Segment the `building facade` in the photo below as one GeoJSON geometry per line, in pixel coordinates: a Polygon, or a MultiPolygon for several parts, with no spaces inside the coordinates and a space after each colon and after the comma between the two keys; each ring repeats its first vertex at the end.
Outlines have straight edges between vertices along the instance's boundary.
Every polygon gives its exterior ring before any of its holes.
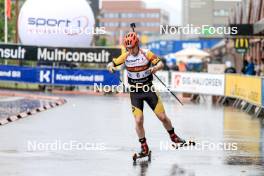
{"type": "MultiPolygon", "coordinates": [[[[232,8],[236,6],[237,2],[239,2],[239,0],[229,0],[231,1],[223,0],[183,0],[182,3],[182,24],[183,26],[192,25],[201,27],[203,25],[207,25],[216,27],[228,25],[228,20],[229,16],[233,13],[232,8]]],[[[190,36],[184,36],[184,38],[194,38],[198,35],[194,36],[188,35],[190,36]]],[[[213,36],[209,36],[212,37],[223,37],[220,35],[215,35],[213,36]]],[[[197,36],[199,37],[207,37],[200,35],[202,36],[197,36]]]]}
{"type": "MultiPolygon", "coordinates": [[[[246,54],[252,57],[253,60],[256,67],[259,68],[264,67],[264,0],[244,0],[237,4],[237,5],[235,9],[234,8],[234,12],[229,18],[230,24],[245,24],[252,25],[253,27],[253,36],[252,34],[247,36],[237,36],[241,38],[241,37],[249,39],[249,48],[246,54]]],[[[243,56],[238,56],[237,59],[241,60],[242,62],[244,58],[245,60],[245,55],[243,56]]],[[[257,69],[257,74],[264,76],[264,70],[262,70],[262,73],[258,73],[257,69]]],[[[242,63],[241,62],[240,67],[242,67],[242,63]]]]}
{"type": "MultiPolygon", "coordinates": [[[[255,70],[258,75],[264,76],[264,0],[243,0],[237,3],[233,8],[231,13],[228,18],[229,24],[238,25],[244,25],[254,29],[252,32],[246,31],[246,35],[241,35],[231,36],[226,39],[224,45],[222,45],[225,49],[229,55],[233,55],[237,72],[240,73],[243,67],[243,61],[249,56],[252,58],[255,66],[255,70]],[[247,44],[248,50],[244,53],[240,53],[236,52],[236,45],[238,40],[244,41],[248,41],[247,44]]],[[[218,48],[221,49],[221,47],[218,48]]]]}
{"type": "Polygon", "coordinates": [[[146,8],[145,3],[140,0],[131,1],[127,0],[122,1],[118,0],[102,0],[102,6],[100,14],[99,23],[100,27],[105,27],[108,34],[108,39],[112,40],[116,44],[120,44],[120,39],[126,32],[131,31],[130,23],[135,22],[136,26],[137,33],[142,36],[151,36],[156,35],[160,33],[160,25],[165,25],[169,24],[169,17],[168,13],[161,9],[150,8],[146,8]]]}
{"type": "Polygon", "coordinates": [[[203,25],[205,24],[215,26],[220,25],[224,25],[228,24],[228,18],[229,16],[232,12],[232,8],[236,6],[237,2],[239,2],[239,0],[232,0],[228,1],[224,0],[184,0],[182,6],[183,4],[183,14],[182,19],[183,25],[191,24],[196,25],[203,25]]]}

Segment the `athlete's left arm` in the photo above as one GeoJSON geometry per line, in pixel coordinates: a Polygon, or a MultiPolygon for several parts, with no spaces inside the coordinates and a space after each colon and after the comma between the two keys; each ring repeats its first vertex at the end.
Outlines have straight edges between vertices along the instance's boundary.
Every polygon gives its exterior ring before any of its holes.
{"type": "Polygon", "coordinates": [[[150,51],[148,51],[147,54],[147,58],[149,58],[149,59],[154,66],[152,67],[150,67],[151,74],[152,72],[153,74],[157,72],[158,70],[162,70],[164,66],[164,65],[159,57],[158,57],[153,53],[150,51]]]}
{"type": "Polygon", "coordinates": [[[161,61],[157,63],[154,67],[156,70],[156,71],[161,70],[164,68],[164,65],[161,61]]]}

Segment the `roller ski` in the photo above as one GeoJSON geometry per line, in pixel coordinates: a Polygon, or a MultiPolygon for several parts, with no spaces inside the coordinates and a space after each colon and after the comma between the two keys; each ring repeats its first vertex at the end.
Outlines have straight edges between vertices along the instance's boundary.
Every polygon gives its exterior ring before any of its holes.
{"type": "Polygon", "coordinates": [[[138,153],[134,153],[133,158],[133,160],[135,163],[138,159],[148,157],[148,161],[151,161],[151,151],[150,151],[146,154],[138,153]]]}
{"type": "Polygon", "coordinates": [[[170,135],[171,141],[173,142],[172,147],[174,147],[176,149],[183,147],[190,146],[195,146],[195,142],[191,140],[185,141],[187,140],[184,140],[179,137],[174,133],[170,135]]]}
{"type": "Polygon", "coordinates": [[[138,160],[136,159],[144,158],[148,157],[148,161],[151,161],[151,151],[150,151],[148,146],[146,142],[146,141],[142,143],[141,144],[141,152],[137,153],[134,153],[132,158],[134,162],[134,163],[138,160]]]}

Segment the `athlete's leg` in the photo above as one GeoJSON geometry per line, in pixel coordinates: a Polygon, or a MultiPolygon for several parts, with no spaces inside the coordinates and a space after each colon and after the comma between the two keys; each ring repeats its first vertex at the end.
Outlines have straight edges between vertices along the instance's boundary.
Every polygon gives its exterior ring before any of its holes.
{"type": "Polygon", "coordinates": [[[162,123],[166,130],[170,130],[172,129],[172,125],[171,121],[167,116],[165,112],[165,110],[162,102],[159,96],[154,92],[147,92],[146,95],[145,99],[146,101],[154,112],[158,118],[162,123]]]}
{"type": "Polygon", "coordinates": [[[145,132],[143,124],[144,124],[144,119],[143,114],[141,115],[136,115],[134,114],[135,123],[135,127],[137,134],[139,138],[140,139],[145,137],[145,132]]]}
{"type": "Polygon", "coordinates": [[[166,111],[162,112],[155,112],[155,113],[159,120],[160,120],[167,131],[172,129],[173,128],[172,125],[171,121],[167,116],[165,112],[166,111]]]}
{"type": "Polygon", "coordinates": [[[140,153],[144,155],[148,153],[149,151],[149,150],[145,136],[145,132],[143,124],[144,124],[144,120],[143,111],[144,103],[142,98],[142,94],[138,93],[130,93],[131,103],[132,107],[132,111],[135,121],[135,127],[139,140],[139,141],[141,144],[141,151],[140,153]]]}
{"type": "Polygon", "coordinates": [[[149,94],[146,98],[146,100],[149,105],[152,109],[158,118],[162,123],[165,128],[169,134],[172,141],[176,143],[181,142],[186,142],[179,137],[178,137],[174,131],[171,120],[170,120],[166,114],[163,104],[159,96],[154,92],[150,92],[147,94],[149,94]]]}
{"type": "Polygon", "coordinates": [[[144,104],[140,94],[136,93],[130,93],[131,102],[132,108],[132,112],[134,117],[135,123],[135,127],[137,134],[139,138],[140,139],[145,137],[145,133],[143,125],[144,121],[143,112],[143,108],[144,104]]]}

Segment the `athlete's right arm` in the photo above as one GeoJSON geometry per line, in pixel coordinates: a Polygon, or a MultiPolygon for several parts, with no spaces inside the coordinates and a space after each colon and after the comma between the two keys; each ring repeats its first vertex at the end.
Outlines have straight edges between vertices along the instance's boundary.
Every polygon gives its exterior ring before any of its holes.
{"type": "Polygon", "coordinates": [[[113,73],[114,71],[114,67],[121,65],[124,63],[128,55],[128,53],[125,53],[121,55],[117,58],[114,58],[112,62],[110,62],[107,66],[107,70],[108,68],[109,72],[113,73]]]}

